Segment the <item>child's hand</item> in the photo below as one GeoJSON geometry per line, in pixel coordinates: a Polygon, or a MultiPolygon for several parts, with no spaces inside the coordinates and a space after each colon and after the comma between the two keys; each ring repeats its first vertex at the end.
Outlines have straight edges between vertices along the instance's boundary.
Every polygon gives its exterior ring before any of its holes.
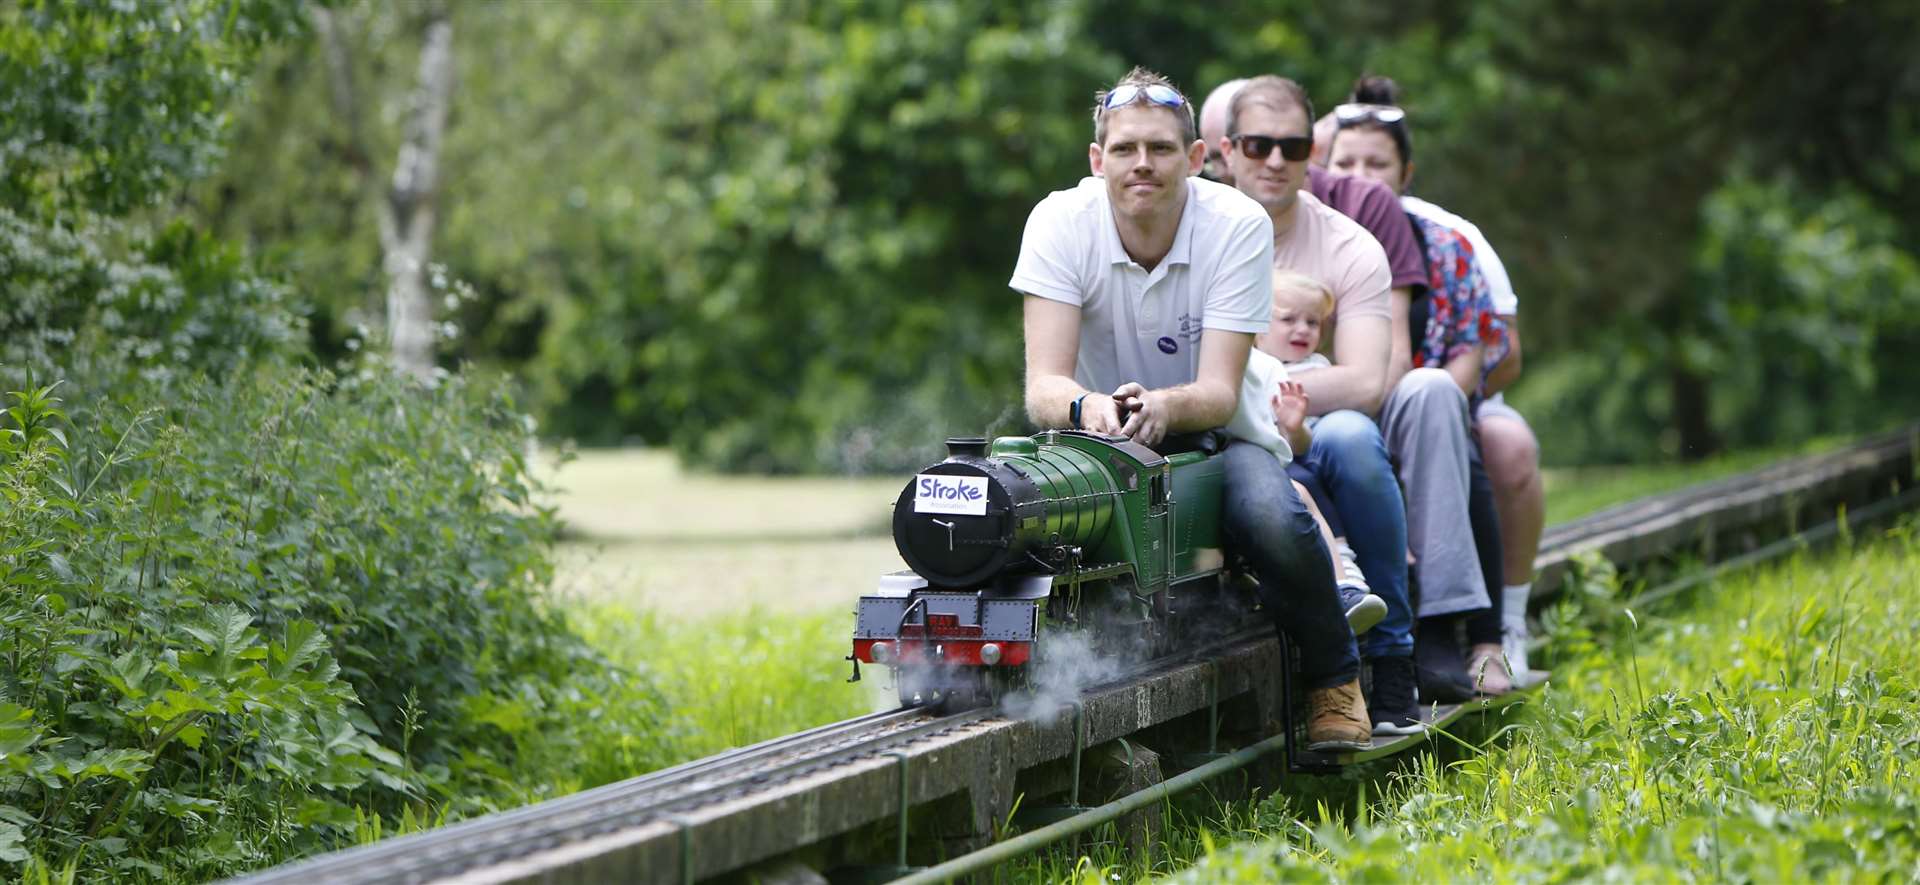
{"type": "Polygon", "coordinates": [[[1310,398],[1303,385],[1296,381],[1288,380],[1279,382],[1277,391],[1271,401],[1276,424],[1283,434],[1291,436],[1303,426],[1308,410],[1310,398]]]}

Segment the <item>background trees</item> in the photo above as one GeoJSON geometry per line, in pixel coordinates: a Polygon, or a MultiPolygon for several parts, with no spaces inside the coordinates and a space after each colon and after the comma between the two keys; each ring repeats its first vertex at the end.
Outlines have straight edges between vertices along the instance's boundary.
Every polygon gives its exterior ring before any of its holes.
{"type": "MultiPolygon", "coordinates": [[[[1755,438],[1753,385],[1729,385],[1708,354],[1726,342],[1699,266],[1710,195],[1747,180],[1801,210],[1830,198],[1889,216],[1888,248],[1909,250],[1914,234],[1895,209],[1913,190],[1912,126],[1914,13],[1898,3],[1794,4],[1779,10],[1699,4],[1666,11],[1515,1],[1471,6],[1254,4],[1169,12],[1150,4],[923,4],[463,9],[436,262],[446,267],[436,311],[464,332],[441,356],[498,363],[520,371],[551,431],[597,442],[638,437],[725,467],[771,469],[896,467],[916,459],[929,427],[1016,427],[1017,321],[1003,282],[1026,208],[1080,174],[1086,95],[1134,61],[1162,68],[1197,92],[1228,76],[1275,68],[1303,80],[1326,106],[1363,70],[1398,76],[1416,116],[1422,191],[1481,221],[1515,263],[1538,370],[1528,386],[1592,388],[1602,374],[1573,353],[1641,371],[1608,382],[1635,390],[1597,436],[1578,413],[1556,417],[1573,432],[1550,452],[1577,458],[1620,456],[1656,441],[1672,454],[1755,438]]],[[[314,328],[325,350],[377,321],[378,220],[351,180],[396,150],[426,19],[424,8],[342,7],[366,114],[343,119],[326,97],[333,68],[323,41],[307,37],[270,56],[254,99],[239,117],[234,159],[199,197],[205,219],[275,255],[322,297],[314,328]]],[[[1874,319],[1901,328],[1913,294],[1896,285],[1874,319]]],[[[1856,370],[1841,386],[1872,395],[1879,375],[1856,370]]],[[[1797,301],[1778,307],[1815,318],[1828,306],[1797,301]]]]}
{"type": "MultiPolygon", "coordinates": [[[[1082,174],[1090,93],[1134,62],[1161,69],[1199,95],[1224,78],[1274,69],[1302,80],[1326,108],[1364,71],[1397,76],[1415,116],[1419,191],[1481,222],[1514,265],[1534,360],[1517,398],[1541,417],[1550,459],[1583,460],[1690,454],[1816,427],[1845,429],[1915,404],[1885,379],[1891,353],[1914,336],[1913,225],[1900,208],[1915,190],[1916,13],[1892,1],[1748,7],[1537,2],[1374,4],[1240,3],[1176,9],[1150,4],[893,3],[462,8],[457,91],[445,146],[443,227],[434,253],[454,298],[435,307],[462,332],[440,355],[517,370],[551,434],[669,444],[699,462],[736,470],[897,469],[922,459],[943,432],[1019,429],[1017,301],[1004,287],[1027,209],[1082,174]],[[1752,240],[1797,236],[1779,226],[1829,225],[1836,261],[1758,267],[1787,257],[1752,240]],[[1734,364],[1792,365],[1815,377],[1796,385],[1734,364]],[[1749,260],[1737,279],[1710,258],[1731,247],[1749,260]],[[1760,315],[1804,330],[1784,341],[1754,324],[1760,315]],[[1843,370],[1831,363],[1837,341],[1857,341],[1843,370]],[[1744,217],[1766,209],[1781,222],[1764,229],[1744,217]],[[1869,274],[1851,255],[1883,249],[1869,274]],[[1599,399],[1601,410],[1556,407],[1599,399]]],[[[376,224],[340,182],[363,158],[392,156],[425,16],[419,9],[347,5],[335,17],[354,21],[354,76],[382,111],[366,118],[361,149],[325,102],[326,48],[309,38],[270,55],[252,104],[240,114],[234,159],[200,196],[204,219],[276,256],[322,297],[313,328],[325,351],[371,320],[376,224]]]]}

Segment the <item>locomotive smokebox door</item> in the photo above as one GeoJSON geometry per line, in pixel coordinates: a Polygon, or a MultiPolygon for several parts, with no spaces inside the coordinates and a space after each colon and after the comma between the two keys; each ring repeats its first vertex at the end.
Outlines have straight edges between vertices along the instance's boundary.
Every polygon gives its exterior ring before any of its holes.
{"type": "Polygon", "coordinates": [[[979,584],[1002,572],[1024,552],[1016,537],[1015,513],[1017,496],[1033,497],[1032,484],[1019,474],[986,457],[987,441],[977,438],[949,439],[949,458],[918,473],[897,498],[893,517],[894,538],[901,556],[912,569],[936,587],[957,588],[979,584]]]}

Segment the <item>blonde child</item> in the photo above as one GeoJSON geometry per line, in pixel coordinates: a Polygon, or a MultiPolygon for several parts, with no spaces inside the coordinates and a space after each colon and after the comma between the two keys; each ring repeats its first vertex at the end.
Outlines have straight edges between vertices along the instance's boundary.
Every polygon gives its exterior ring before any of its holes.
{"type": "Polygon", "coordinates": [[[1332,366],[1327,357],[1318,351],[1325,325],[1334,308],[1334,299],[1331,291],[1316,279],[1292,271],[1276,271],[1274,278],[1274,300],[1272,316],[1268,330],[1256,337],[1256,348],[1279,359],[1290,375],[1332,366]]]}
{"type": "MultiPolygon", "coordinates": [[[[1318,346],[1321,324],[1332,307],[1332,293],[1311,278],[1294,272],[1278,271],[1274,277],[1274,302],[1269,329],[1257,337],[1243,379],[1239,408],[1225,430],[1231,437],[1268,448],[1284,464],[1291,464],[1296,453],[1304,454],[1311,444],[1309,398],[1303,386],[1288,377],[1296,365],[1308,370],[1330,364],[1313,350],[1318,346]],[[1310,323],[1312,335],[1305,339],[1297,330],[1310,323]],[[1306,349],[1299,351],[1298,344],[1304,340],[1306,349]],[[1324,297],[1324,306],[1315,300],[1324,297]]],[[[1386,615],[1385,601],[1370,593],[1358,569],[1350,566],[1352,553],[1340,554],[1343,548],[1311,492],[1294,476],[1295,489],[1311,513],[1331,554],[1343,608],[1356,635],[1366,631],[1386,615]]]]}

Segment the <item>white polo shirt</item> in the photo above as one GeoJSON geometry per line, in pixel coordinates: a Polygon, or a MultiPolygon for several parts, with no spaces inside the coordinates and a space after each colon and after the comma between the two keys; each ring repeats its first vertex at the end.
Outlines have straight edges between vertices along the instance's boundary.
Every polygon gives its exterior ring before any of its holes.
{"type": "Polygon", "coordinates": [[[1233,188],[1193,177],[1187,178],[1187,199],[1171,250],[1150,273],[1128,256],[1120,239],[1103,178],[1086,177],[1073,189],[1050,193],[1030,214],[1010,287],[1019,292],[1078,306],[1082,312],[1075,378],[1084,388],[1105,393],[1132,381],[1154,390],[1192,382],[1197,379],[1199,343],[1203,329],[1218,329],[1255,334],[1266,330],[1271,315],[1273,248],[1271,224],[1262,206],[1233,188]]]}
{"type": "Polygon", "coordinates": [[[1517,296],[1503,264],[1478,227],[1471,222],[1435,204],[1414,196],[1402,196],[1401,203],[1406,211],[1457,231],[1464,235],[1472,246],[1491,294],[1496,314],[1517,316],[1517,296]]]}

